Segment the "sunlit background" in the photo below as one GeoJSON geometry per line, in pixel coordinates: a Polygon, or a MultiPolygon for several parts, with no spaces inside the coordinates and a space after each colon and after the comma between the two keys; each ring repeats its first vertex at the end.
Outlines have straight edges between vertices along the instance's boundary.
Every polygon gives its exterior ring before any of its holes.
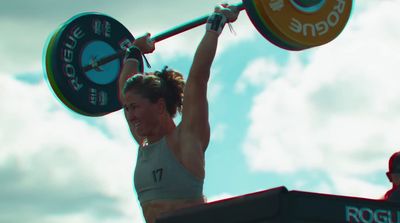
{"type": "MultiPolygon", "coordinates": [[[[379,199],[391,186],[385,176],[387,161],[391,154],[400,148],[400,57],[398,53],[400,49],[400,0],[355,0],[352,16],[346,28],[338,38],[326,45],[301,52],[284,51],[265,40],[252,25],[245,12],[241,13],[234,27],[236,35],[231,34],[227,28],[222,34],[209,85],[210,120],[212,132],[211,142],[206,153],[206,178],[204,192],[210,201],[286,185],[288,189],[379,199]]],[[[221,2],[213,0],[190,1],[184,0],[148,0],[144,1],[130,0],[111,1],[99,0],[62,1],[40,0],[32,1],[4,0],[0,8],[0,223],[109,223],[144,222],[132,183],[132,175],[136,160],[137,144],[132,140],[121,110],[99,118],[84,117],[69,110],[54,96],[46,81],[42,65],[43,51],[50,34],[71,17],[82,12],[102,12],[120,21],[136,36],[149,32],[155,34],[211,12],[221,2]]],[[[153,67],[147,71],[153,71],[167,65],[187,75],[195,49],[206,28],[202,26],[157,43],[155,52],[147,57],[153,67]]]]}

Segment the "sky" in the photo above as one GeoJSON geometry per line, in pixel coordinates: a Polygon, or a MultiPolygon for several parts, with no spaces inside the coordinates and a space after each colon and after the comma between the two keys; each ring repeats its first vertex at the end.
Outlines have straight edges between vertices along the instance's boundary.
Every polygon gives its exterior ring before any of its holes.
{"type": "MultiPolygon", "coordinates": [[[[379,199],[391,186],[385,176],[389,156],[400,148],[400,90],[399,84],[400,18],[400,0],[355,0],[350,20],[341,34],[330,43],[300,52],[286,51],[275,46],[262,37],[253,26],[245,12],[241,12],[238,20],[233,24],[236,36],[226,29],[220,37],[217,54],[213,65],[208,94],[210,114],[211,140],[206,153],[206,174],[204,193],[212,201],[282,186],[295,190],[379,199]]],[[[192,1],[132,0],[109,1],[99,0],[62,1],[38,0],[34,1],[2,0],[0,10],[0,141],[0,222],[15,223],[29,222],[52,223],[107,223],[144,222],[132,182],[133,170],[136,162],[137,144],[133,141],[121,110],[96,118],[79,115],[69,110],[56,98],[49,87],[43,68],[43,54],[49,36],[62,24],[74,15],[84,12],[100,12],[111,16],[121,22],[137,37],[149,31],[153,35],[211,12],[221,2],[213,0],[192,1]]],[[[196,47],[204,32],[204,25],[157,43],[155,52],[147,56],[152,66],[148,71],[159,70],[165,65],[182,72],[186,78],[196,47]]]]}

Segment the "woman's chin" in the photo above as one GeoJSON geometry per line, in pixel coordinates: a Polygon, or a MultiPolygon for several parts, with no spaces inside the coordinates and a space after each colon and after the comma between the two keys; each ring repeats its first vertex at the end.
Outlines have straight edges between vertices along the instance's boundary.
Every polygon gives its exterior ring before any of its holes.
{"type": "Polygon", "coordinates": [[[138,136],[142,137],[146,137],[147,135],[145,131],[141,128],[138,128],[135,130],[138,136]]]}

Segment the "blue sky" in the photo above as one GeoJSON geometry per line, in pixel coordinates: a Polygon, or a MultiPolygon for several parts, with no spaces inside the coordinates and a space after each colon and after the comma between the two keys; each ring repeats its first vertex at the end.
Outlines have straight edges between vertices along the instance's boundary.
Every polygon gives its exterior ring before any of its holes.
{"type": "MultiPolygon", "coordinates": [[[[222,34],[209,85],[210,120],[212,132],[211,142],[206,153],[206,178],[204,192],[210,201],[240,195],[283,185],[289,189],[372,198],[380,198],[390,186],[385,176],[388,157],[400,147],[400,105],[399,70],[400,30],[398,26],[400,2],[395,0],[359,0],[354,3],[353,13],[347,27],[338,38],[326,45],[300,52],[285,51],[268,42],[255,30],[243,11],[234,26],[237,35],[231,34],[228,29],[222,34]]],[[[42,65],[43,48],[49,35],[61,24],[77,13],[92,11],[102,12],[119,20],[136,36],[148,32],[155,34],[208,13],[218,2],[213,0],[193,1],[178,0],[173,3],[161,0],[133,1],[66,1],[55,5],[53,1],[43,0],[25,2],[5,0],[0,9],[0,24],[2,28],[0,39],[0,125],[0,222],[18,223],[23,222],[69,222],[102,223],[143,222],[140,208],[131,182],[137,148],[130,135],[121,111],[97,118],[85,117],[71,112],[54,97],[45,80],[42,65]]],[[[155,52],[148,57],[154,69],[161,69],[164,64],[187,74],[195,50],[205,28],[199,27],[157,43],[155,52]]]]}

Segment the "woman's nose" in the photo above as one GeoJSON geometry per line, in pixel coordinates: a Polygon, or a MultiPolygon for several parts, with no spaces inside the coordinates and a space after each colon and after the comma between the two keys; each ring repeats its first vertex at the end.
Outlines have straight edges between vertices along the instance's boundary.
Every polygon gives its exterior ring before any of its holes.
{"type": "Polygon", "coordinates": [[[136,118],[135,114],[131,111],[130,110],[126,110],[124,111],[126,119],[129,121],[134,121],[136,118]]]}

